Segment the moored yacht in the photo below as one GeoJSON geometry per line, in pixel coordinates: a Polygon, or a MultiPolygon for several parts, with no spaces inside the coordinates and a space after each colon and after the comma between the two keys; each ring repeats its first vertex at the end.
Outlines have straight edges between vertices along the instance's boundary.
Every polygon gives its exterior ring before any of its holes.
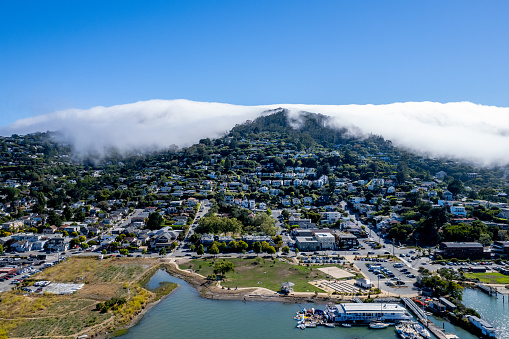
{"type": "Polygon", "coordinates": [[[370,328],[375,329],[381,329],[386,328],[390,325],[388,323],[378,322],[371,322],[369,325],[370,328]]]}

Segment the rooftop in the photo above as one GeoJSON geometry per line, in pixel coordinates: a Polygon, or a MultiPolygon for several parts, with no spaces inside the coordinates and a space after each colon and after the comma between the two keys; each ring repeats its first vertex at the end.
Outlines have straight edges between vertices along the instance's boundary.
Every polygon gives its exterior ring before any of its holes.
{"type": "Polygon", "coordinates": [[[406,309],[396,304],[386,303],[343,303],[335,306],[341,311],[344,312],[352,312],[356,313],[361,312],[405,312],[406,309]]]}

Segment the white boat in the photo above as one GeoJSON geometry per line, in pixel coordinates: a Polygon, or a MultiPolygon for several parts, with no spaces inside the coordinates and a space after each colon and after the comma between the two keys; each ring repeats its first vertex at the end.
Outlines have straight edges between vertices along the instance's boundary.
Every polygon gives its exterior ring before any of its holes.
{"type": "Polygon", "coordinates": [[[336,327],[335,326],[335,324],[333,323],[324,323],[324,326],[332,328],[336,327]]]}
{"type": "Polygon", "coordinates": [[[389,324],[381,322],[371,322],[369,325],[370,328],[375,329],[381,329],[386,328],[390,325],[389,324]]]}
{"type": "Polygon", "coordinates": [[[418,334],[425,338],[430,338],[431,336],[431,335],[427,329],[421,324],[416,322],[414,322],[413,325],[414,328],[418,334]]]}
{"type": "Polygon", "coordinates": [[[341,323],[341,326],[349,328],[352,327],[352,324],[348,323],[341,323]]]}
{"type": "Polygon", "coordinates": [[[421,337],[415,330],[412,325],[413,324],[406,323],[402,323],[396,326],[396,331],[399,337],[403,339],[414,339],[421,338],[421,337]]]}
{"type": "Polygon", "coordinates": [[[306,328],[306,324],[304,323],[298,323],[296,327],[301,329],[304,330],[306,328]]]}
{"type": "Polygon", "coordinates": [[[307,327],[312,328],[316,328],[317,326],[316,322],[309,322],[304,325],[307,327]]]}

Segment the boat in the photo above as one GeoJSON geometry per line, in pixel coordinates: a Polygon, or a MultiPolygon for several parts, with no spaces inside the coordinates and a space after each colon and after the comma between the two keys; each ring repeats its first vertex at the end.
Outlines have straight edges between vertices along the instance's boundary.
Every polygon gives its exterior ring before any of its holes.
{"type": "Polygon", "coordinates": [[[369,327],[373,329],[381,329],[386,328],[390,325],[389,324],[381,322],[371,322],[370,324],[369,322],[369,327]]]}
{"type": "Polygon", "coordinates": [[[416,332],[421,336],[425,338],[430,338],[431,336],[431,335],[427,329],[421,324],[416,322],[415,322],[412,324],[416,332]]]}
{"type": "Polygon", "coordinates": [[[304,325],[307,327],[312,328],[316,328],[317,326],[316,322],[309,322],[304,325]]]}
{"type": "Polygon", "coordinates": [[[336,327],[335,326],[335,324],[333,323],[326,323],[328,322],[324,323],[324,326],[332,328],[336,327]]]}
{"type": "Polygon", "coordinates": [[[295,327],[302,329],[300,330],[304,330],[306,328],[306,324],[304,323],[300,323],[295,327]]]}
{"type": "Polygon", "coordinates": [[[418,334],[410,323],[402,323],[398,325],[396,325],[396,331],[399,337],[403,339],[417,339],[422,337],[418,334]]]}
{"type": "Polygon", "coordinates": [[[348,323],[341,323],[341,326],[349,328],[352,327],[352,324],[348,323]]]}

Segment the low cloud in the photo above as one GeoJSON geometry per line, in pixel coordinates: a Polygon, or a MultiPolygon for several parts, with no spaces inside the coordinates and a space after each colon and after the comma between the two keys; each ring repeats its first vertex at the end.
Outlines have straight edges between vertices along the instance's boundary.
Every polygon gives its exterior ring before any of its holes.
{"type": "Polygon", "coordinates": [[[71,109],[19,120],[8,126],[0,128],[0,135],[22,134],[50,130],[62,131],[67,140],[81,153],[98,152],[113,148],[123,151],[155,149],[164,149],[171,145],[188,146],[206,137],[215,138],[230,130],[234,125],[257,117],[267,110],[283,107],[287,109],[293,121],[298,121],[299,114],[304,111],[324,114],[332,117],[331,126],[348,128],[354,133],[374,133],[392,141],[395,145],[436,157],[448,157],[474,162],[483,165],[509,165],[509,108],[479,105],[467,102],[451,103],[417,102],[398,103],[383,105],[305,105],[289,104],[254,106],[243,106],[218,103],[208,103],[183,100],[151,100],[136,103],[106,107],[95,107],[87,110],[71,109]]]}

